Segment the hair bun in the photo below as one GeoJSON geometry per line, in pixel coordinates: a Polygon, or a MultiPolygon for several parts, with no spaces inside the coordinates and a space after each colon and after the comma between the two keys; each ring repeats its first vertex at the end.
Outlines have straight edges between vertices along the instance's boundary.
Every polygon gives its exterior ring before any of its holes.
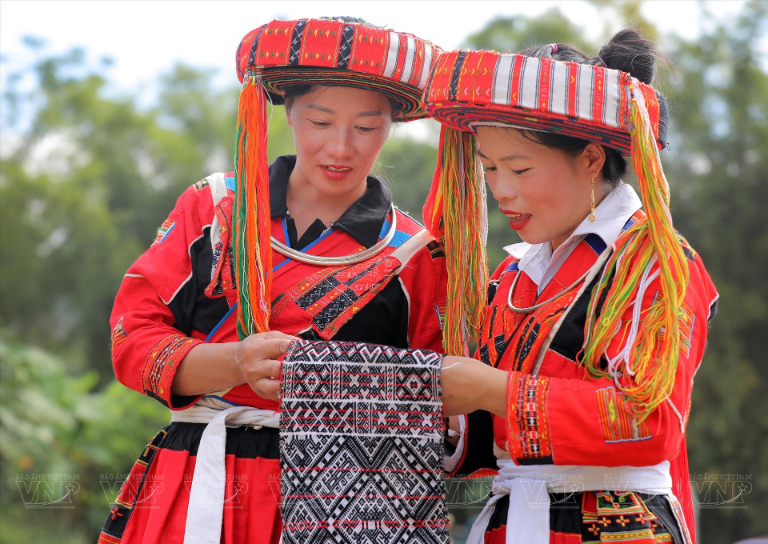
{"type": "Polygon", "coordinates": [[[661,57],[661,53],[656,48],[653,42],[644,37],[639,31],[631,29],[625,29],[614,35],[608,43],[601,48],[598,56],[608,68],[624,71],[646,84],[651,84],[655,78],[657,59],[661,57]]]}

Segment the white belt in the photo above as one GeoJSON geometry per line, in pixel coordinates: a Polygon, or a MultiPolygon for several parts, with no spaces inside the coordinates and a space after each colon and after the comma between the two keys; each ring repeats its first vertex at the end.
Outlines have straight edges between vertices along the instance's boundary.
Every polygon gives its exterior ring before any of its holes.
{"type": "Polygon", "coordinates": [[[506,544],[548,544],[550,540],[550,493],[575,493],[586,491],[610,490],[632,491],[663,495],[674,498],[668,460],[651,467],[610,467],[541,465],[519,466],[510,460],[498,460],[500,470],[493,483],[492,489],[494,494],[489,500],[473,525],[466,544],[481,544],[495,505],[503,496],[509,495],[509,508],[506,523],[506,544]]]}
{"type": "Polygon", "coordinates": [[[264,427],[279,428],[280,413],[270,410],[263,410],[248,406],[234,406],[209,398],[204,398],[201,403],[185,410],[172,412],[171,422],[203,423],[207,425],[200,440],[190,493],[184,538],[184,544],[219,544],[221,539],[226,478],[225,454],[226,448],[226,428],[245,426],[260,429],[264,427]]]}

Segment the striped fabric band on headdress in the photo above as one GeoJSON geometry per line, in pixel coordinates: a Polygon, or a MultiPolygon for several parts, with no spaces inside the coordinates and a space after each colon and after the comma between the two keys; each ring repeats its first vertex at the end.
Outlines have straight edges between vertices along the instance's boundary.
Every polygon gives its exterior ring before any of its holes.
{"type": "MultiPolygon", "coordinates": [[[[482,51],[456,51],[440,55],[430,77],[423,102],[425,110],[444,125],[438,167],[424,211],[425,223],[446,248],[466,244],[468,225],[475,229],[478,219],[467,214],[461,218],[452,209],[465,207],[471,188],[462,186],[460,192],[455,189],[457,174],[475,171],[474,132],[477,125],[489,124],[550,132],[591,140],[631,156],[646,215],[617,240],[598,284],[593,291],[586,322],[583,362],[591,378],[608,376],[600,361],[622,320],[651,275],[658,274],[662,291],[643,320],[643,328],[626,351],[626,367],[634,382],[618,386],[633,404],[639,421],[643,421],[672,392],[678,360],[680,310],[688,282],[688,268],[681,244],[674,230],[669,209],[669,189],[658,154],[666,134],[666,105],[660,95],[651,87],[622,72],[597,66],[482,51]]],[[[476,308],[482,295],[474,278],[461,295],[449,288],[447,307],[476,308]]],[[[450,286],[454,275],[466,279],[467,251],[446,251],[450,286]]],[[[479,174],[473,183],[477,195],[484,182],[479,174]]]]}
{"type": "Polygon", "coordinates": [[[426,116],[419,102],[428,77],[440,50],[428,42],[412,36],[363,24],[325,19],[301,19],[292,21],[273,21],[248,33],[238,47],[236,58],[237,73],[243,87],[240,97],[235,165],[234,253],[239,295],[238,332],[241,338],[269,330],[269,323],[272,261],[268,183],[266,101],[282,105],[281,90],[288,86],[345,86],[378,92],[394,100],[400,107],[399,120],[408,121],[426,116]]]}
{"type": "Polygon", "coordinates": [[[251,32],[242,40],[237,53],[237,67],[240,80],[249,72],[259,75],[274,103],[282,103],[281,88],[291,85],[321,85],[358,87],[379,92],[397,100],[403,106],[403,121],[417,119],[425,116],[419,102],[430,71],[440,49],[430,43],[411,35],[363,24],[321,19],[303,19],[292,21],[273,21],[251,32]]]}
{"type": "Polygon", "coordinates": [[[591,140],[615,149],[624,155],[630,155],[631,147],[629,104],[632,96],[632,86],[643,94],[654,134],[660,149],[666,147],[667,108],[666,99],[650,86],[632,79],[630,75],[619,71],[591,65],[482,51],[454,51],[440,55],[425,94],[425,106],[431,116],[457,130],[472,130],[485,122],[500,123],[591,140]]]}

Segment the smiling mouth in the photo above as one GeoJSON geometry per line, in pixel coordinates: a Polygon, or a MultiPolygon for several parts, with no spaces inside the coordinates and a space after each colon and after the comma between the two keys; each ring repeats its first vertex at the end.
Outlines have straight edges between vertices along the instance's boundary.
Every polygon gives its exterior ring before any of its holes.
{"type": "Polygon", "coordinates": [[[322,167],[332,172],[347,172],[351,170],[352,169],[351,167],[335,166],[329,166],[327,165],[322,167]]]}
{"type": "Polygon", "coordinates": [[[505,213],[506,216],[512,221],[518,222],[529,218],[531,214],[509,213],[505,213]]]}

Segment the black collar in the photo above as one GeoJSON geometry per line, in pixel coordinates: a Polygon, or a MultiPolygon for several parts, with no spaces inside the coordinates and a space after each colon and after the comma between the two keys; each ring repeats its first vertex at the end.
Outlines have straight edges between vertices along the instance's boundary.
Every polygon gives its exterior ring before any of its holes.
{"type": "MultiPolygon", "coordinates": [[[[390,190],[386,183],[378,177],[370,175],[367,178],[367,191],[345,211],[339,219],[333,223],[333,228],[343,230],[368,249],[378,241],[384,221],[390,210],[392,199],[390,190]]],[[[269,167],[270,205],[272,218],[288,216],[288,211],[286,202],[288,180],[296,163],[296,155],[285,155],[277,158],[269,167]]]]}

